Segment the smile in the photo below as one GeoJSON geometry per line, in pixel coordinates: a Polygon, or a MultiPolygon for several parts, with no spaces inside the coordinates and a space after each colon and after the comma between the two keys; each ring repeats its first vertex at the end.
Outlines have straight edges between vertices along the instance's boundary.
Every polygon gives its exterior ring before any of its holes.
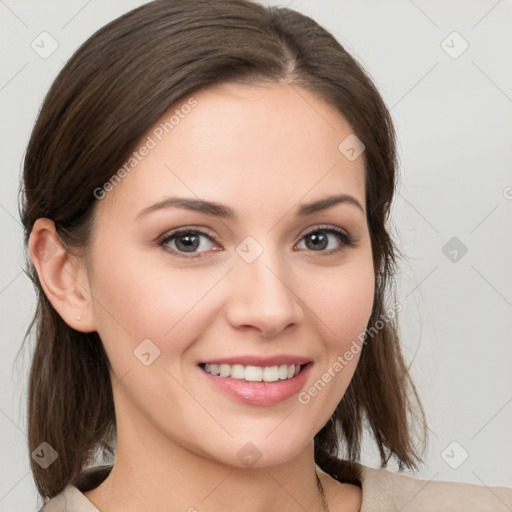
{"type": "Polygon", "coordinates": [[[260,406],[272,406],[291,399],[301,391],[305,386],[313,365],[311,361],[304,364],[285,364],[270,366],[262,366],[220,363],[202,363],[197,366],[199,370],[213,388],[225,395],[245,404],[260,406]]]}
{"type": "Polygon", "coordinates": [[[240,364],[228,365],[230,364],[211,364],[205,363],[202,367],[207,373],[225,378],[230,377],[234,379],[244,380],[252,382],[275,382],[281,380],[287,380],[297,376],[301,368],[299,364],[267,366],[265,367],[249,365],[245,366],[240,364]]]}

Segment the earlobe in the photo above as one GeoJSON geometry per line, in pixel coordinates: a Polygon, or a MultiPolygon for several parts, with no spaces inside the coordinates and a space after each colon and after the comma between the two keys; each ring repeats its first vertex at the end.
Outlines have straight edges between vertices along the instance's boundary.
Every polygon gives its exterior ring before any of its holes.
{"type": "Polygon", "coordinates": [[[97,330],[92,312],[92,301],[87,278],[80,260],[68,252],[57,234],[54,222],[46,218],[39,218],[35,222],[29,238],[28,245],[29,254],[37,273],[44,292],[55,309],[67,324],[78,331],[91,332],[97,330]]]}

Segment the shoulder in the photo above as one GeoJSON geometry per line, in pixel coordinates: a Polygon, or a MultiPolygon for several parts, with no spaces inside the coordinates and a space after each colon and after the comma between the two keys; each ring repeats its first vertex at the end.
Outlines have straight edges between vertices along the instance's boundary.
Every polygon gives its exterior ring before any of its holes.
{"type": "Polygon", "coordinates": [[[362,503],[361,512],[386,512],[403,510],[403,512],[465,512],[469,510],[473,512],[510,512],[512,508],[512,489],[501,487],[490,487],[483,485],[446,481],[426,480],[417,478],[404,474],[381,468],[377,469],[359,464],[362,490],[362,503]]]}
{"type": "Polygon", "coordinates": [[[47,502],[38,512],[100,512],[85,496],[76,486],[70,484],[59,494],[47,502]]]}
{"type": "Polygon", "coordinates": [[[112,465],[102,465],[89,468],[76,476],[62,492],[48,501],[38,512],[100,512],[87,498],[83,493],[98,486],[108,475],[112,469],[112,465]]]}
{"type": "MultiPolygon", "coordinates": [[[[512,508],[512,489],[503,487],[493,487],[464,483],[420,479],[404,474],[381,468],[377,469],[354,463],[353,469],[359,476],[362,492],[361,512],[468,512],[510,512],[512,508]]],[[[45,504],[39,512],[99,512],[82,492],[92,488],[108,474],[110,467],[101,466],[90,469],[80,475],[58,495],[45,504]]],[[[352,485],[346,485],[344,498],[350,497],[356,502],[358,498],[357,492],[347,492],[358,490],[352,485]]]]}

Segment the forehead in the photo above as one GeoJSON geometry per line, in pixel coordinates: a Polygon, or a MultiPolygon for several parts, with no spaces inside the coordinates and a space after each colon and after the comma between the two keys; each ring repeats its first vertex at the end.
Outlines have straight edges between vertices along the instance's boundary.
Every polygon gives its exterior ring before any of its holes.
{"type": "Polygon", "coordinates": [[[152,127],[134,150],[134,154],[124,167],[126,171],[106,195],[100,207],[126,219],[134,219],[139,211],[169,195],[209,199],[227,204],[243,216],[272,216],[281,215],[295,204],[338,193],[351,194],[365,207],[364,154],[354,160],[349,160],[339,148],[341,142],[352,134],[351,126],[337,109],[307,90],[286,84],[267,83],[254,85],[226,84],[203,90],[182,99],[152,127]]]}

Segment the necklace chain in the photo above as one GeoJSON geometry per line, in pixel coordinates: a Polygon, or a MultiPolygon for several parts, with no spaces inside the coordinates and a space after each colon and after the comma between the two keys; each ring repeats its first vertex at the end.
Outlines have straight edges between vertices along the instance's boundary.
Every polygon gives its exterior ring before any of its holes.
{"type": "Polygon", "coordinates": [[[318,488],[320,492],[322,500],[324,512],[329,512],[329,510],[324,491],[323,487],[317,473],[316,468],[315,470],[315,474],[317,482],[318,488]]]}

